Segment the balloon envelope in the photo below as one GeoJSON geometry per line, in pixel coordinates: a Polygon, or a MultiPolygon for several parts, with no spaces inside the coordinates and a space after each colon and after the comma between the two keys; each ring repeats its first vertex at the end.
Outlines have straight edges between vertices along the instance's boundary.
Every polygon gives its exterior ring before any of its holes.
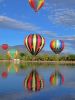
{"type": "Polygon", "coordinates": [[[32,72],[28,75],[30,76],[26,77],[26,79],[24,81],[24,87],[28,89],[30,91],[38,91],[43,88],[44,88],[44,82],[40,77],[37,71],[36,70],[32,70],[32,72]]]}
{"type": "Polygon", "coordinates": [[[29,3],[32,8],[37,12],[44,4],[44,0],[29,0],[29,3]]]}
{"type": "Polygon", "coordinates": [[[8,73],[12,74],[17,73],[18,73],[19,69],[17,65],[13,63],[11,63],[8,67],[8,73]]]}
{"type": "Polygon", "coordinates": [[[2,44],[2,48],[3,50],[7,50],[8,48],[8,44],[2,44]]]}
{"type": "Polygon", "coordinates": [[[18,51],[15,49],[10,49],[7,53],[9,57],[11,57],[13,59],[18,56],[18,51]]]}
{"type": "Polygon", "coordinates": [[[32,55],[36,55],[41,51],[45,44],[45,40],[44,37],[43,37],[38,34],[31,34],[25,38],[24,43],[28,50],[32,55]]]}
{"type": "Polygon", "coordinates": [[[8,73],[4,71],[3,73],[2,71],[2,78],[7,78],[8,74],[8,73]]]}
{"type": "Polygon", "coordinates": [[[58,86],[64,83],[64,77],[61,73],[57,72],[53,73],[50,77],[50,84],[53,86],[58,86]]]}
{"type": "Polygon", "coordinates": [[[62,52],[61,51],[64,49],[64,41],[60,40],[52,40],[50,44],[50,47],[54,53],[58,54],[62,52]]]}

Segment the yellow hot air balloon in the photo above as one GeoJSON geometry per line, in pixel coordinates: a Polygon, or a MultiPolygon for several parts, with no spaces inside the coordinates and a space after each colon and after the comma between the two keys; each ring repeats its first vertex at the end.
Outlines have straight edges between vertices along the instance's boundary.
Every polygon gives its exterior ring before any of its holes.
{"type": "Polygon", "coordinates": [[[8,49],[7,55],[12,59],[14,59],[18,57],[19,53],[16,49],[10,49],[9,51],[8,49]]]}

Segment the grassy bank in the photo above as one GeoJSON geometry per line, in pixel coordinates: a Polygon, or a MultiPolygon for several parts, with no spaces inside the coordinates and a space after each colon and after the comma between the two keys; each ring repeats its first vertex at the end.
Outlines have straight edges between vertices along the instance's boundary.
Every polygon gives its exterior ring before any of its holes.
{"type": "MultiPolygon", "coordinates": [[[[57,64],[75,64],[75,61],[30,61],[20,60],[20,63],[43,63],[44,65],[44,63],[57,64]]],[[[0,60],[0,63],[4,62],[3,63],[5,62],[10,63],[15,61],[13,60],[0,60]]]]}

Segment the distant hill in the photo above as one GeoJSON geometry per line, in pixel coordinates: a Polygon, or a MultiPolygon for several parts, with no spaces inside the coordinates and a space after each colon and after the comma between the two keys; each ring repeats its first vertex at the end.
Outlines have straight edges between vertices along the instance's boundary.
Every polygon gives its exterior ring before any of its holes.
{"type": "MultiPolygon", "coordinates": [[[[18,50],[20,52],[24,52],[22,53],[28,52],[27,48],[23,45],[18,45],[14,46],[8,48],[10,49],[14,49],[14,48],[18,50]]],[[[52,54],[52,52],[43,50],[39,53],[42,54],[46,54],[44,53],[48,54],[52,54]]]]}
{"type": "Polygon", "coordinates": [[[27,52],[27,50],[25,46],[23,45],[15,45],[17,46],[12,46],[8,48],[11,49],[15,49],[19,51],[20,52],[24,52],[22,53],[27,52]]]}
{"type": "Polygon", "coordinates": [[[23,45],[17,45],[15,46],[8,46],[10,47],[6,50],[2,50],[4,49],[0,48],[0,54],[5,54],[8,50],[13,49],[15,49],[19,51],[20,52],[24,52],[22,53],[27,52],[27,50],[25,46],[23,45]]]}
{"type": "MultiPolygon", "coordinates": [[[[2,50],[1,46],[0,49],[0,54],[4,54],[10,49],[16,49],[20,52],[24,52],[22,53],[28,52],[28,51],[24,45],[18,45],[14,46],[9,46],[8,50],[4,50],[6,51],[2,50]]],[[[55,54],[51,51],[47,51],[43,49],[39,54],[47,54],[52,55],[55,54]]],[[[61,53],[61,55],[65,55],[66,54],[66,55],[70,54],[69,51],[68,53],[61,53]]]]}
{"type": "MultiPolygon", "coordinates": [[[[23,45],[18,45],[14,46],[8,46],[10,47],[6,50],[3,50],[0,46],[0,54],[4,54],[9,50],[11,49],[15,49],[19,51],[20,52],[24,52],[22,53],[28,52],[27,48],[23,45]]],[[[38,54],[52,54],[52,52],[43,50],[38,54]]]]}

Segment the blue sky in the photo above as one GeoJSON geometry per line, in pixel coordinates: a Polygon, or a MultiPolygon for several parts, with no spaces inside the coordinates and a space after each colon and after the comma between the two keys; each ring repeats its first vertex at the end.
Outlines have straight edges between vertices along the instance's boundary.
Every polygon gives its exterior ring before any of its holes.
{"type": "Polygon", "coordinates": [[[30,6],[28,0],[0,0],[0,45],[4,43],[6,43],[11,46],[16,45],[24,45],[24,38],[29,34],[34,33],[38,33],[43,36],[44,36],[46,40],[46,44],[44,48],[46,50],[50,50],[49,45],[51,40],[54,39],[60,39],[64,40],[65,44],[65,48],[63,52],[66,53],[74,53],[75,55],[75,49],[74,51],[75,45],[75,0],[45,0],[45,3],[43,7],[36,13],[30,6]]]}

